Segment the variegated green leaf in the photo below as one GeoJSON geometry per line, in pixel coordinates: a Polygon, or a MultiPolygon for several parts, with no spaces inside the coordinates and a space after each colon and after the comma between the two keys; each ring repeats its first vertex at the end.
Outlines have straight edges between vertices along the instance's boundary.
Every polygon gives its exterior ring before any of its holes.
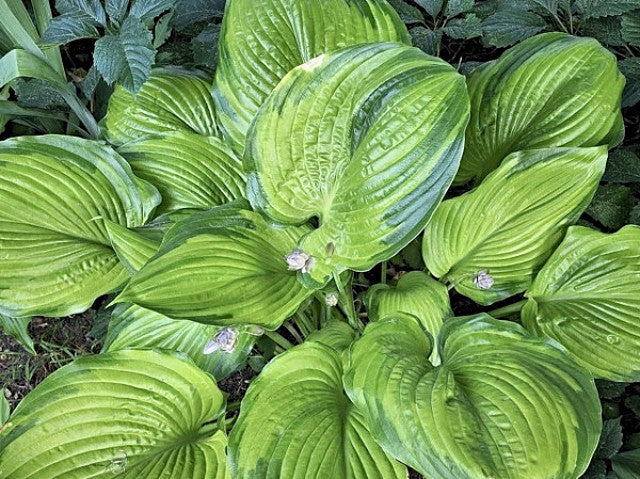
{"type": "MultiPolygon", "coordinates": [[[[443,320],[453,315],[450,305],[447,287],[419,270],[403,275],[395,286],[384,284],[376,284],[367,291],[365,302],[370,319],[376,321],[388,315],[400,313],[411,314],[418,319],[422,328],[430,334],[432,338],[436,338],[443,324],[443,320]]],[[[429,360],[436,365],[440,362],[437,349],[435,347],[429,360]]]]}
{"type": "Polygon", "coordinates": [[[205,347],[220,330],[219,326],[208,325],[187,320],[176,320],[135,305],[120,304],[114,309],[109,325],[109,329],[102,352],[134,348],[158,348],[181,352],[186,354],[203,370],[211,373],[217,380],[221,380],[241,367],[245,362],[257,338],[245,331],[238,331],[237,344],[233,350],[228,352],[219,349],[209,355],[204,353],[205,347]]]}
{"type": "Polygon", "coordinates": [[[463,78],[449,65],[416,49],[392,43],[378,43],[349,48],[317,58],[291,71],[268,98],[253,123],[244,159],[248,177],[248,196],[253,206],[278,222],[286,224],[301,224],[313,217],[318,217],[319,227],[300,239],[297,246],[311,258],[300,276],[305,284],[315,286],[325,284],[332,272],[350,269],[365,271],[380,261],[392,257],[421,231],[447,189],[458,166],[469,107],[463,78]]]}
{"type": "Polygon", "coordinates": [[[178,479],[210,478],[224,479],[226,472],[226,435],[208,423],[218,418],[224,410],[224,399],[213,378],[182,357],[158,352],[129,350],[83,357],[51,374],[15,408],[0,437],[0,476],[15,479],[86,479],[100,477],[116,477],[124,479],[156,479],[163,477],[178,479]]]}
{"type": "Polygon", "coordinates": [[[560,33],[547,33],[530,38],[507,51],[497,60],[475,70],[469,77],[468,84],[472,107],[471,119],[467,128],[465,150],[455,182],[463,183],[474,178],[480,180],[497,167],[510,153],[525,149],[569,146],[574,147],[604,145],[613,146],[621,141],[624,131],[620,109],[621,95],[625,80],[618,70],[616,58],[594,39],[575,37],[560,33]]]}
{"type": "Polygon", "coordinates": [[[294,248],[296,239],[308,232],[306,226],[274,229],[260,215],[249,210],[245,202],[237,202],[192,215],[175,225],[167,232],[159,251],[131,280],[115,302],[130,302],[176,319],[187,319],[220,326],[240,324],[255,324],[274,330],[313,292],[306,289],[297,281],[295,272],[288,270],[284,256],[294,248]]]}
{"type": "Polygon", "coordinates": [[[134,176],[125,160],[112,150],[100,143],[67,136],[45,135],[47,136],[14,138],[0,143],[0,196],[3,206],[0,210],[0,240],[3,272],[0,279],[0,313],[9,316],[64,316],[85,311],[97,297],[117,289],[129,278],[112,249],[105,225],[105,219],[129,228],[144,224],[152,214],[160,199],[157,190],[145,181],[134,176]]]}
{"type": "Polygon", "coordinates": [[[552,340],[529,336],[523,328],[514,323],[499,321],[483,314],[473,317],[447,320],[437,342],[443,364],[435,368],[429,360],[433,345],[417,321],[409,316],[389,317],[370,323],[351,349],[350,365],[345,374],[344,383],[349,396],[363,413],[372,434],[386,451],[430,479],[527,478],[574,479],[584,472],[597,445],[602,425],[599,399],[592,376],[574,363],[564,349],[552,340]]]}
{"type": "Polygon", "coordinates": [[[220,126],[235,150],[242,154],[249,125],[271,91],[290,70],[322,54],[352,45],[383,41],[400,42],[410,45],[411,40],[402,21],[386,0],[327,0],[310,2],[303,0],[228,0],[219,41],[219,58],[214,87],[214,94],[220,126]]]}
{"type": "Polygon", "coordinates": [[[157,251],[160,245],[160,241],[110,221],[105,221],[106,229],[112,246],[122,264],[131,275],[135,274],[157,251]]]}
{"type": "Polygon", "coordinates": [[[102,133],[111,143],[119,146],[127,143],[173,131],[182,131],[195,133],[206,136],[214,136],[217,132],[215,121],[213,99],[210,92],[210,83],[196,74],[178,70],[155,70],[142,86],[135,96],[122,87],[117,85],[109,101],[108,113],[101,122],[102,133]]]}
{"type": "Polygon", "coordinates": [[[640,381],[640,278],[640,227],[629,225],[613,234],[606,234],[582,227],[573,227],[568,230],[566,237],[544,266],[526,293],[528,300],[522,311],[523,325],[534,333],[551,337],[568,349],[578,363],[589,370],[597,377],[615,381],[640,381]]]}
{"type": "Polygon", "coordinates": [[[229,453],[232,476],[236,478],[269,479],[306,479],[311,477],[338,479],[401,479],[407,477],[406,467],[388,456],[376,443],[369,432],[361,414],[350,402],[342,388],[342,356],[335,350],[322,344],[310,342],[296,347],[279,356],[264,368],[259,377],[253,381],[242,403],[240,415],[229,439],[229,453]]]}
{"type": "Polygon", "coordinates": [[[135,174],[155,185],[164,199],[158,210],[159,214],[185,208],[206,209],[232,201],[243,196],[246,186],[241,162],[227,145],[216,137],[208,137],[198,134],[186,132],[173,132],[158,137],[127,144],[118,150],[129,162],[135,174]]]}
{"type": "Polygon", "coordinates": [[[512,154],[475,189],[468,193],[442,203],[425,229],[423,244],[423,257],[430,272],[454,285],[457,291],[481,304],[490,304],[523,291],[530,285],[534,276],[561,240],[567,227],[575,222],[590,202],[605,168],[607,148],[603,147],[528,150],[512,154]]]}

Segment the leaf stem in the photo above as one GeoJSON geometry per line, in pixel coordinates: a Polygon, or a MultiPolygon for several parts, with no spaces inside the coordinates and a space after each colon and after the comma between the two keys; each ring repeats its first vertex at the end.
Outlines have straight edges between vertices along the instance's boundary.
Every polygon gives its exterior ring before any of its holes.
{"type": "Polygon", "coordinates": [[[520,312],[522,308],[527,301],[528,300],[521,300],[521,301],[499,308],[487,312],[489,315],[495,318],[498,318],[510,316],[520,312]]]}
{"type": "Polygon", "coordinates": [[[337,287],[339,294],[341,305],[350,325],[357,331],[362,331],[363,327],[362,322],[357,318],[353,298],[353,293],[350,281],[346,288],[342,282],[339,273],[334,270],[333,273],[333,277],[337,287]]]}
{"type": "Polygon", "coordinates": [[[283,323],[283,325],[299,344],[303,343],[304,341],[303,337],[300,334],[296,329],[291,323],[287,321],[287,322],[283,323]]]}
{"type": "Polygon", "coordinates": [[[265,330],[264,334],[270,339],[285,350],[286,350],[291,348],[295,346],[285,338],[278,333],[274,331],[265,330]]]}

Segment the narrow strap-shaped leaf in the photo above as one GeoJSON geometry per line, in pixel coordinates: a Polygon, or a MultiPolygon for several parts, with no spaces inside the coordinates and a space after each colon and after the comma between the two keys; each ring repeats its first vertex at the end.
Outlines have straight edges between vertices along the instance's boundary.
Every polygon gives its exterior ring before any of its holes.
{"type": "Polygon", "coordinates": [[[127,228],[142,225],[149,219],[160,198],[154,187],[133,175],[126,161],[111,149],[99,143],[66,136],[47,135],[36,137],[13,138],[0,143],[0,199],[4,205],[0,212],[0,240],[3,252],[3,273],[0,279],[0,314],[11,316],[30,316],[34,315],[63,316],[83,311],[99,296],[118,288],[129,277],[111,248],[105,225],[105,219],[127,228]]]}
{"type": "Polygon", "coordinates": [[[80,358],[50,375],[17,406],[9,420],[10,425],[0,434],[0,469],[4,477],[15,479],[87,479],[97,477],[120,477],[124,479],[157,479],[164,476],[174,479],[225,478],[225,434],[205,424],[218,418],[224,409],[224,399],[211,376],[180,356],[152,351],[128,350],[80,358]]]}
{"type": "Polygon", "coordinates": [[[188,319],[214,325],[256,324],[269,329],[276,329],[313,291],[305,289],[297,280],[294,271],[288,271],[285,255],[294,248],[296,239],[308,231],[308,227],[273,228],[258,214],[248,210],[245,202],[231,204],[194,214],[176,224],[167,232],[159,251],[131,280],[115,302],[131,302],[176,319],[188,319]]]}
{"type": "MultiPolygon", "coordinates": [[[[454,315],[450,305],[447,287],[423,272],[415,271],[403,275],[395,286],[384,284],[376,284],[367,291],[365,301],[370,320],[378,320],[388,315],[394,315],[398,313],[410,314],[416,317],[425,331],[433,338],[437,337],[445,319],[454,315]]],[[[434,365],[438,365],[440,361],[437,348],[434,348],[430,359],[434,365]]]]}
{"type": "Polygon", "coordinates": [[[118,150],[129,162],[135,174],[155,185],[163,196],[163,201],[158,210],[158,214],[185,208],[193,208],[206,209],[229,202],[242,197],[246,188],[242,164],[230,148],[217,137],[209,137],[187,132],[176,132],[126,145],[118,150]]]}
{"type": "Polygon", "coordinates": [[[549,259],[526,292],[528,299],[522,311],[523,325],[533,333],[551,337],[567,348],[577,362],[589,370],[597,377],[615,381],[640,381],[640,319],[638,315],[640,308],[640,227],[629,225],[613,234],[606,234],[577,226],[569,229],[564,240],[549,259]]]}
{"type": "Polygon", "coordinates": [[[567,227],[575,222],[590,202],[605,168],[606,147],[527,150],[512,154],[475,189],[468,193],[442,203],[425,229],[423,244],[423,256],[429,271],[455,285],[456,290],[481,304],[490,304],[523,291],[530,285],[534,276],[561,240],[567,227]]]}
{"type": "Polygon", "coordinates": [[[468,81],[472,107],[471,119],[467,129],[465,150],[455,182],[463,183],[474,178],[480,180],[499,165],[505,157],[516,151],[534,148],[607,145],[611,148],[622,140],[624,129],[620,107],[624,78],[618,70],[615,56],[591,38],[580,38],[560,33],[547,33],[530,38],[507,51],[497,60],[473,71],[468,81]]]}
{"type": "Polygon", "coordinates": [[[268,479],[305,479],[311,476],[336,479],[399,479],[407,477],[406,468],[388,456],[372,438],[360,413],[350,402],[342,388],[342,361],[339,353],[332,348],[309,341],[279,356],[263,369],[259,377],[254,380],[242,402],[240,416],[231,433],[229,445],[232,476],[237,478],[268,479]]]}
{"type": "Polygon", "coordinates": [[[345,374],[345,388],[357,407],[361,410],[374,437],[390,454],[432,479],[525,478],[573,479],[584,472],[597,445],[602,425],[599,399],[592,376],[574,363],[564,349],[554,341],[530,336],[518,324],[494,320],[486,315],[447,320],[437,341],[443,364],[434,368],[429,361],[432,345],[415,319],[408,316],[390,317],[369,324],[361,338],[352,345],[349,368],[345,374]]]}
{"type": "Polygon", "coordinates": [[[122,87],[116,86],[114,93],[110,98],[107,114],[101,122],[101,128],[104,135],[111,143],[119,146],[129,142],[173,131],[186,131],[208,136],[215,136],[217,129],[215,124],[213,100],[210,91],[210,85],[206,80],[195,74],[180,70],[154,70],[149,78],[142,86],[135,96],[122,87]]]}
{"type": "Polygon", "coordinates": [[[133,348],[158,348],[181,352],[186,354],[203,370],[211,373],[217,380],[221,380],[241,367],[245,362],[257,338],[245,331],[239,331],[237,337],[237,343],[232,351],[227,352],[219,349],[210,354],[204,354],[205,347],[222,328],[218,326],[208,325],[187,320],[175,320],[135,305],[125,304],[120,304],[114,309],[109,325],[109,329],[102,352],[133,348]]]}
{"type": "Polygon", "coordinates": [[[36,354],[33,341],[28,332],[28,326],[32,319],[33,318],[27,317],[13,318],[0,314],[0,329],[4,334],[12,336],[17,341],[29,352],[34,355],[36,354]]]}
{"type": "Polygon", "coordinates": [[[290,72],[269,97],[253,123],[244,159],[248,177],[248,196],[253,206],[280,223],[301,224],[313,217],[318,217],[319,227],[299,241],[298,248],[312,258],[301,279],[311,287],[326,283],[332,272],[348,269],[363,271],[394,255],[420,232],[446,191],[458,166],[469,109],[463,78],[451,66],[416,49],[393,43],[377,43],[348,48],[314,59],[290,72]]]}
{"type": "Polygon", "coordinates": [[[386,0],[327,0],[310,2],[303,0],[229,0],[226,7],[219,43],[219,58],[214,87],[214,93],[219,121],[227,139],[238,153],[242,154],[249,125],[270,92],[291,69],[324,53],[357,44],[387,41],[411,44],[411,40],[402,21],[386,0]]]}

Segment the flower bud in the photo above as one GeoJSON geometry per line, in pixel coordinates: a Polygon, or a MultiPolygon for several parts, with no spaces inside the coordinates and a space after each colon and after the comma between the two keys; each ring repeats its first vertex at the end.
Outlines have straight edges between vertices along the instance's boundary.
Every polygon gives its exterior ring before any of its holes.
{"type": "Polygon", "coordinates": [[[227,327],[219,330],[210,342],[205,347],[203,353],[206,354],[210,354],[218,350],[220,350],[226,353],[230,353],[234,351],[237,345],[238,332],[235,328],[227,327]]]}
{"type": "Polygon", "coordinates": [[[287,263],[289,271],[299,270],[303,273],[307,272],[311,269],[315,262],[314,258],[303,251],[299,249],[295,249],[295,250],[285,256],[285,260],[287,263]]]}
{"type": "Polygon", "coordinates": [[[488,270],[482,270],[477,272],[473,279],[473,284],[478,288],[483,290],[487,290],[491,288],[494,283],[494,278],[490,275],[488,270]]]}

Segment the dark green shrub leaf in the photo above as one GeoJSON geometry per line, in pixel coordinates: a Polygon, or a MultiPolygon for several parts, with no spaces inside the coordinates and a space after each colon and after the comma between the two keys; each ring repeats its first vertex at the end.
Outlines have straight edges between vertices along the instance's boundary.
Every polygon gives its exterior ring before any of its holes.
{"type": "Polygon", "coordinates": [[[585,213],[605,227],[613,230],[618,229],[627,224],[632,209],[634,205],[634,199],[630,189],[622,185],[608,184],[599,187],[585,213]]]}
{"type": "Polygon", "coordinates": [[[0,282],[0,314],[11,316],[65,316],[84,311],[100,296],[119,288],[129,276],[112,249],[104,219],[128,227],[140,226],[149,219],[160,200],[157,190],[148,183],[136,177],[125,160],[103,144],[68,136],[46,135],[47,136],[14,138],[0,143],[0,197],[4,206],[0,211],[0,235],[3,245],[2,278],[0,282]]]}
{"type": "Polygon", "coordinates": [[[618,479],[640,479],[640,474],[637,472],[640,471],[640,449],[636,449],[631,451],[620,453],[614,456],[611,460],[612,467],[618,479]]]}
{"type": "Polygon", "coordinates": [[[204,354],[204,349],[216,334],[223,328],[191,321],[173,319],[135,305],[119,304],[113,312],[103,350],[105,352],[133,348],[145,349],[160,348],[185,353],[203,370],[210,373],[219,381],[243,366],[255,342],[256,337],[239,329],[237,336],[237,343],[232,351],[217,350],[210,354],[204,354]]]}
{"type": "Polygon", "coordinates": [[[635,9],[640,8],[640,0],[617,0],[613,1],[609,0],[576,0],[574,5],[577,12],[584,18],[593,18],[618,15],[627,13],[635,9]]]}
{"type": "Polygon", "coordinates": [[[275,330],[313,292],[306,289],[298,282],[294,271],[288,271],[285,255],[294,249],[298,238],[308,232],[308,227],[273,228],[259,215],[249,210],[247,205],[236,203],[193,214],[172,227],[166,234],[158,254],[142,267],[115,301],[134,303],[175,319],[187,319],[220,326],[232,326],[238,324],[255,324],[275,330]]]}
{"type": "Polygon", "coordinates": [[[603,44],[609,46],[625,46],[626,43],[621,34],[621,17],[602,17],[600,18],[594,18],[583,20],[581,23],[581,35],[593,37],[603,44]]]}
{"type": "Polygon", "coordinates": [[[522,320],[525,327],[534,333],[551,337],[563,345],[580,365],[590,370],[596,377],[616,381],[640,381],[640,335],[637,330],[639,322],[637,312],[640,305],[640,226],[627,226],[613,234],[605,234],[587,228],[575,226],[569,229],[564,240],[542,269],[526,293],[528,300],[522,311],[522,320]]]}
{"type": "Polygon", "coordinates": [[[398,14],[402,21],[406,24],[424,23],[424,17],[421,11],[413,5],[408,3],[403,0],[388,0],[388,2],[394,9],[398,14]]]}
{"type": "Polygon", "coordinates": [[[449,21],[443,29],[444,33],[445,33],[452,38],[459,39],[470,39],[476,37],[481,36],[483,32],[481,20],[474,14],[469,14],[464,16],[464,18],[455,18],[449,21]]]}
{"type": "Polygon", "coordinates": [[[136,93],[149,76],[155,56],[155,51],[152,45],[152,34],[139,18],[130,15],[123,23],[118,35],[106,35],[96,41],[94,53],[94,64],[106,82],[110,85],[116,81],[130,92],[136,93]]]}
{"type": "Polygon", "coordinates": [[[422,7],[435,19],[442,9],[443,4],[443,0],[414,0],[416,4],[420,5],[422,7]]]}
{"type": "Polygon", "coordinates": [[[474,0],[448,0],[446,5],[445,12],[445,17],[453,17],[458,15],[469,11],[473,8],[474,4],[474,0]]]}
{"type": "Polygon", "coordinates": [[[336,350],[318,343],[307,342],[284,353],[267,365],[253,382],[243,400],[239,418],[229,438],[229,454],[232,477],[307,479],[311,470],[318,478],[346,479],[400,479],[408,477],[406,467],[390,458],[371,437],[362,415],[351,403],[343,390],[341,356],[336,350]]]}
{"type": "Polygon", "coordinates": [[[66,14],[54,17],[51,21],[47,29],[42,36],[41,41],[46,44],[64,44],[78,39],[87,38],[98,38],[99,34],[96,25],[96,21],[88,15],[75,13],[73,14],[66,14]]]}
{"type": "Polygon", "coordinates": [[[206,209],[229,202],[242,197],[246,188],[244,175],[241,162],[230,148],[218,138],[205,136],[188,132],[171,132],[158,137],[127,144],[118,150],[128,161],[136,175],[155,185],[164,199],[158,210],[160,214],[186,208],[197,209],[206,209]]]}
{"type": "Polygon", "coordinates": [[[317,58],[291,71],[269,97],[258,113],[250,131],[244,162],[247,173],[248,196],[254,208],[281,224],[300,224],[317,215],[320,226],[298,240],[297,248],[310,257],[309,267],[302,271],[301,279],[312,288],[326,284],[333,271],[366,271],[382,260],[392,257],[419,233],[446,191],[458,164],[468,112],[464,78],[449,65],[416,49],[394,43],[378,43],[349,48],[317,58]]]}
{"type": "Polygon", "coordinates": [[[214,92],[219,122],[234,150],[242,154],[249,125],[271,91],[290,70],[322,54],[352,45],[382,41],[410,43],[410,38],[402,21],[386,0],[327,0],[320,2],[311,2],[300,0],[269,0],[257,2],[253,0],[234,0],[228,4],[224,17],[220,41],[219,64],[216,73],[214,92]]]}
{"type": "Polygon", "coordinates": [[[627,81],[623,92],[622,101],[622,107],[628,107],[633,106],[640,101],[640,58],[634,57],[621,60],[618,64],[621,72],[623,73],[627,81]]]}
{"type": "Polygon", "coordinates": [[[192,46],[194,61],[197,65],[201,65],[205,67],[213,69],[217,64],[217,60],[218,42],[221,28],[219,24],[214,23],[208,26],[199,33],[192,41],[192,46]]]}
{"type": "Polygon", "coordinates": [[[170,23],[176,30],[180,31],[184,30],[194,24],[202,22],[207,22],[218,17],[222,17],[225,6],[225,0],[178,0],[174,9],[174,13],[170,23]]]}
{"type": "Polygon", "coordinates": [[[632,210],[630,214],[629,220],[629,224],[640,225],[640,205],[636,205],[632,210]]]}
{"type": "Polygon", "coordinates": [[[204,79],[181,70],[155,70],[135,96],[118,85],[110,99],[107,115],[101,122],[103,133],[110,142],[119,146],[128,143],[174,131],[182,131],[195,133],[206,136],[215,136],[217,132],[214,113],[214,106],[210,91],[210,84],[204,79]]]}
{"type": "Polygon", "coordinates": [[[436,55],[438,48],[442,39],[443,30],[439,29],[435,31],[422,26],[418,26],[411,29],[409,32],[411,36],[413,45],[429,55],[436,55]]]}
{"type": "Polygon", "coordinates": [[[362,412],[374,438],[392,455],[427,477],[435,479],[476,479],[480,477],[577,478],[586,469],[597,444],[601,428],[600,405],[592,377],[576,365],[556,342],[530,336],[517,324],[493,319],[486,315],[447,320],[437,340],[442,366],[434,367],[428,360],[433,346],[416,320],[408,316],[390,317],[368,324],[363,335],[352,347],[344,382],[349,397],[362,412]]]}
{"type": "Polygon", "coordinates": [[[108,15],[111,21],[120,24],[127,14],[127,10],[129,5],[129,0],[105,0],[105,8],[108,15]]]}
{"type": "Polygon", "coordinates": [[[423,240],[423,257],[430,272],[454,285],[457,291],[481,304],[490,304],[523,291],[530,285],[535,274],[542,266],[564,235],[567,226],[574,223],[590,202],[605,167],[606,151],[604,147],[529,150],[513,153],[475,189],[468,193],[442,203],[426,227],[423,240]]]}
{"type": "Polygon", "coordinates": [[[620,397],[624,392],[629,383],[608,381],[604,380],[596,380],[596,385],[600,398],[605,399],[614,399],[620,397]]]}
{"type": "Polygon", "coordinates": [[[622,27],[621,34],[625,41],[634,46],[640,46],[640,2],[638,2],[638,9],[622,16],[622,27]]]}
{"type": "Polygon", "coordinates": [[[166,11],[172,8],[177,1],[178,0],[133,0],[130,10],[130,15],[138,18],[144,21],[147,20],[151,20],[166,11]]]}
{"type": "Polygon", "coordinates": [[[543,18],[536,14],[527,10],[512,8],[506,8],[500,10],[483,20],[482,24],[483,36],[483,42],[487,45],[498,47],[506,47],[515,44],[540,32],[547,27],[547,22],[543,18]]]}
{"type": "Polygon", "coordinates": [[[604,459],[610,459],[621,449],[623,442],[623,436],[621,422],[621,417],[618,418],[604,421],[601,436],[596,450],[594,456],[595,458],[604,459]]]}
{"type": "Polygon", "coordinates": [[[632,150],[628,148],[619,148],[610,152],[605,172],[602,179],[605,181],[620,183],[640,183],[640,157],[632,150]]]}
{"type": "Polygon", "coordinates": [[[588,468],[585,472],[581,479],[607,479],[607,466],[605,461],[600,459],[593,459],[588,468]]]}
{"type": "Polygon", "coordinates": [[[468,86],[471,99],[471,119],[465,136],[465,150],[456,182],[463,183],[473,179],[481,179],[496,167],[511,152],[533,148],[576,146],[616,145],[622,138],[624,130],[620,108],[620,96],[625,80],[618,71],[615,57],[593,39],[578,38],[559,33],[547,33],[527,40],[505,52],[499,59],[474,70],[468,78],[468,86]],[[594,124],[590,119],[596,117],[600,120],[594,124]]]}
{"type": "Polygon", "coordinates": [[[220,416],[224,409],[224,399],[213,378],[179,355],[147,351],[129,350],[79,358],[51,374],[17,406],[0,438],[0,469],[4,477],[15,479],[35,479],[59,477],[85,479],[99,476],[156,479],[165,475],[174,479],[192,479],[198,477],[221,479],[226,478],[225,433],[205,425],[220,416]]]}
{"type": "Polygon", "coordinates": [[[105,11],[100,1],[101,0],[55,0],[55,9],[61,14],[65,15],[75,15],[79,16],[84,14],[92,18],[95,22],[104,26],[106,25],[106,16],[105,11]]]}

